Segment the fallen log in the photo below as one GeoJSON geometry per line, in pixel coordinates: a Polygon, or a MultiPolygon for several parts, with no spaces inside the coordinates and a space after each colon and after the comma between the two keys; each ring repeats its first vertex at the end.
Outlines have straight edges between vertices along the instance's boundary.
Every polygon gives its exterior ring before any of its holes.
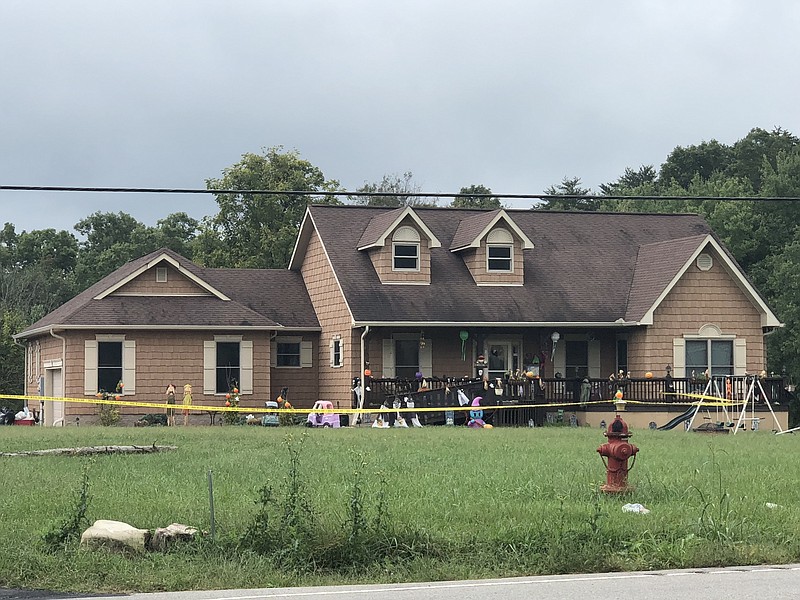
{"type": "Polygon", "coordinates": [[[158,446],[154,444],[151,446],[137,446],[133,445],[113,446],[98,446],[67,448],[61,448],[38,450],[15,452],[0,452],[0,457],[27,456],[43,456],[47,455],[68,456],[82,456],[104,454],[145,454],[173,450],[177,449],[177,446],[158,446]]]}

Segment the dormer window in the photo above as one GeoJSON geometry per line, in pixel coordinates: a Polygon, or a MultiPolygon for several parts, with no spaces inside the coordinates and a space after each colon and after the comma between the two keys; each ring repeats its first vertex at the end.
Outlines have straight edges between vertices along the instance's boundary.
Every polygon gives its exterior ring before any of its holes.
{"type": "Polygon", "coordinates": [[[499,228],[491,231],[487,236],[487,271],[498,273],[509,273],[513,272],[513,236],[505,229],[499,228]]]}
{"type": "Polygon", "coordinates": [[[418,231],[412,227],[404,226],[397,229],[392,238],[392,263],[394,271],[419,271],[420,266],[420,237],[418,231]]]}

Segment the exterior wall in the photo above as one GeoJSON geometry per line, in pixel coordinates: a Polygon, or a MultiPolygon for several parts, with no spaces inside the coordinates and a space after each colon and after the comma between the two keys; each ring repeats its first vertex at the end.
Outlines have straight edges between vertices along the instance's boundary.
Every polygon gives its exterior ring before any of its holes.
{"type": "Polygon", "coordinates": [[[647,371],[662,374],[666,365],[673,365],[673,338],[681,338],[685,334],[697,334],[699,329],[707,324],[714,324],[725,334],[734,334],[739,338],[746,338],[747,350],[746,370],[751,373],[764,369],[766,364],[765,347],[759,312],[721,265],[722,260],[713,252],[714,263],[710,271],[701,271],[693,263],[654,313],[654,325],[631,333],[628,343],[629,368],[636,377],[647,371]]]}
{"type": "Polygon", "coordinates": [[[156,266],[167,268],[167,281],[163,283],[156,282],[156,267],[149,269],[114,292],[112,295],[127,295],[131,294],[152,296],[167,295],[209,295],[211,294],[186,277],[168,263],[163,262],[156,266]]]}
{"type": "MultiPolygon", "coordinates": [[[[317,334],[306,333],[302,335],[302,341],[312,341],[313,345],[312,351],[313,363],[312,367],[271,367],[270,390],[270,399],[276,399],[283,387],[288,387],[288,400],[295,408],[307,408],[312,406],[319,397],[319,374],[327,363],[321,362],[321,345],[317,334]]],[[[292,336],[291,332],[281,332],[281,336],[285,335],[292,336]]],[[[259,405],[263,408],[263,402],[259,405]]]]}
{"type": "MultiPolygon", "coordinates": [[[[289,387],[290,400],[294,406],[312,405],[315,400],[330,400],[335,406],[350,407],[352,378],[360,372],[360,333],[352,329],[352,318],[316,231],[313,231],[300,270],[321,327],[315,354],[315,364],[318,370],[314,378],[316,389],[314,394],[310,394],[308,389],[294,394],[294,386],[300,385],[299,381],[286,383],[289,387]],[[343,346],[342,367],[334,368],[330,366],[330,343],[335,334],[341,335],[343,346]]],[[[274,397],[280,390],[280,386],[273,385],[274,397]]]]}
{"type": "MultiPolygon", "coordinates": [[[[192,384],[193,405],[221,406],[224,401],[223,394],[203,395],[204,341],[213,340],[215,335],[240,335],[241,332],[163,331],[129,331],[107,332],[102,333],[116,333],[136,342],[136,393],[124,396],[124,401],[164,403],[165,399],[164,391],[169,383],[174,383],[178,391],[177,404],[182,402],[182,388],[185,383],[192,384]]],[[[253,340],[253,394],[242,395],[240,401],[242,407],[262,407],[270,394],[270,353],[269,332],[243,333],[242,340],[253,340]]],[[[95,332],[88,331],[60,332],[67,339],[64,367],[64,393],[67,398],[91,399],[84,394],[84,341],[95,339],[95,332]]],[[[97,419],[98,409],[94,403],[67,403],[65,410],[66,425],[74,425],[77,416],[82,423],[92,423],[97,419]]],[[[42,353],[43,358],[52,354],[54,358],[61,358],[61,340],[43,337],[38,340],[47,351],[42,353]]],[[[140,415],[159,411],[151,407],[123,407],[120,411],[124,422],[135,420],[140,415]]],[[[190,423],[205,424],[209,422],[207,414],[192,412],[190,423]]],[[[36,394],[36,388],[29,379],[28,392],[36,394]]]]}
{"type": "Polygon", "coordinates": [[[393,271],[393,250],[391,241],[387,237],[387,242],[385,246],[377,248],[373,248],[368,251],[371,261],[382,283],[430,283],[430,257],[429,240],[421,238],[420,243],[420,271],[393,271]]]}
{"type": "Polygon", "coordinates": [[[522,245],[521,241],[515,238],[513,250],[513,273],[490,273],[487,269],[487,246],[485,237],[478,248],[472,248],[461,251],[465,262],[475,282],[479,284],[512,285],[522,285],[524,281],[524,265],[522,245]]]}

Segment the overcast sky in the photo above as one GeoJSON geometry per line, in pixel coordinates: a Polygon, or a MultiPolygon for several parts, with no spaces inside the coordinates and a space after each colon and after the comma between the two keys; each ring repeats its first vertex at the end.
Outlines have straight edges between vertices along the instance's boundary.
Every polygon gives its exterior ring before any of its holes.
{"type": "MultiPolygon", "coordinates": [[[[780,126],[799,135],[800,83],[795,71],[800,51],[800,3],[795,0],[470,1],[188,0],[1,0],[0,19],[0,185],[40,185],[201,188],[246,153],[278,145],[295,150],[349,190],[409,170],[424,192],[454,192],[469,184],[483,184],[500,194],[540,193],[566,176],[577,176],[592,190],[640,164],[660,165],[673,148],[712,139],[731,144],[754,128],[780,126]]],[[[94,211],[126,212],[150,226],[172,212],[185,211],[197,218],[217,212],[213,197],[14,192],[0,191],[0,224],[11,221],[19,231],[44,228],[69,229],[94,211]]]]}

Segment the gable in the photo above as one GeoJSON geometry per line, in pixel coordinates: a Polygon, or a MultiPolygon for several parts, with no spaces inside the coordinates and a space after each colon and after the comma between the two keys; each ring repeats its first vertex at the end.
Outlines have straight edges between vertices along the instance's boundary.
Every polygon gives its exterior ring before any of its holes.
{"type": "Polygon", "coordinates": [[[114,291],[111,295],[116,296],[208,296],[212,295],[210,291],[191,279],[166,260],[155,264],[136,276],[114,291]]]}

